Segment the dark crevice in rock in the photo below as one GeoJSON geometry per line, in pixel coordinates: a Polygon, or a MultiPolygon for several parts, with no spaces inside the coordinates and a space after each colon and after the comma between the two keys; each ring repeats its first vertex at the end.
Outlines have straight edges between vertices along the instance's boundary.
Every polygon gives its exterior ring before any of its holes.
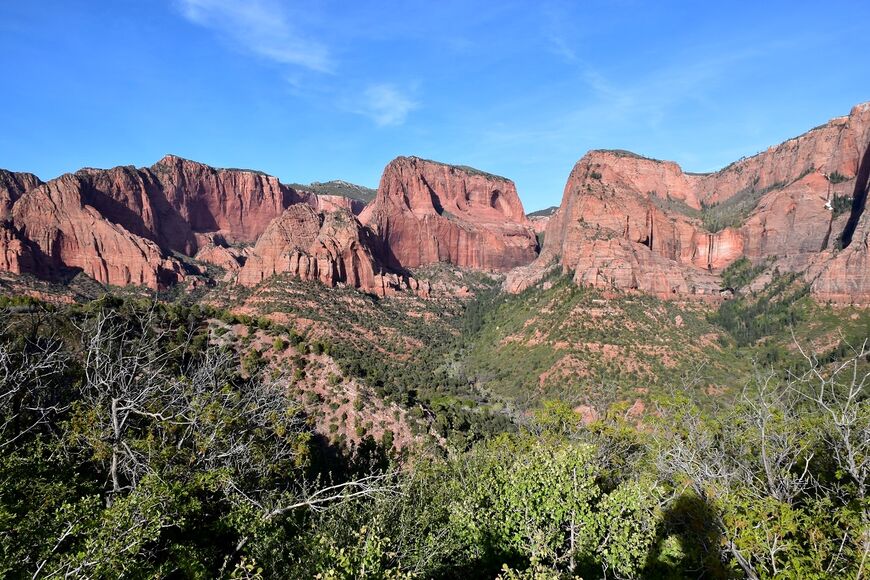
{"type": "Polygon", "coordinates": [[[841,236],[843,248],[848,247],[851,242],[859,221],[865,209],[868,191],[868,178],[870,178],[870,144],[868,144],[863,155],[856,178],[851,213],[841,236]]]}

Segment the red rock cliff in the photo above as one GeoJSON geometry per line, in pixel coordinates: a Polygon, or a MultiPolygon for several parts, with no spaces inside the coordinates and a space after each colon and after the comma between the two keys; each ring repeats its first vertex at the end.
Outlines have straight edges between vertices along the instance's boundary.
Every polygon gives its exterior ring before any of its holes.
{"type": "Polygon", "coordinates": [[[536,241],[534,233],[525,217],[522,206],[513,183],[509,180],[467,168],[457,167],[411,157],[399,157],[391,162],[384,171],[376,197],[363,211],[360,217],[382,239],[388,265],[399,268],[412,268],[436,262],[447,262],[463,267],[501,271],[529,263],[536,256],[536,241]]]}
{"type": "Polygon", "coordinates": [[[228,242],[254,242],[266,229],[270,223],[292,204],[300,201],[295,191],[280,183],[277,178],[256,171],[219,169],[173,156],[167,156],[149,169],[160,183],[167,202],[190,227],[194,232],[219,232],[228,242]]]}
{"type": "Polygon", "coordinates": [[[866,178],[859,170],[870,145],[870,104],[855,106],[849,116],[837,118],[801,136],[711,174],[686,174],[674,163],[648,159],[623,151],[592,151],[577,163],[568,179],[559,212],[549,221],[542,254],[533,265],[510,274],[505,287],[516,292],[539,279],[554,264],[573,273],[578,283],[621,289],[635,289],[662,295],[709,294],[719,289],[718,271],[743,255],[755,261],[773,260],[780,268],[804,272],[818,297],[870,303],[870,283],[866,274],[866,250],[860,249],[868,220],[858,205],[845,215],[835,216],[829,204],[836,195],[851,199],[866,195],[866,178]],[[850,219],[855,226],[857,246],[840,251],[835,248],[850,219]],[[734,225],[713,233],[707,230],[701,218],[715,216],[734,225]]]}
{"type": "Polygon", "coordinates": [[[11,212],[13,205],[24,193],[42,184],[41,180],[33,174],[28,173],[12,172],[0,169],[0,220],[6,220],[11,216],[11,212]]]}
{"type": "MultiPolygon", "coordinates": [[[[328,286],[343,283],[381,296],[409,285],[408,280],[384,272],[377,258],[378,240],[348,210],[342,209],[324,214],[316,211],[306,203],[290,206],[279,218],[273,221],[250,252],[244,266],[238,274],[238,283],[248,286],[253,286],[276,274],[287,273],[304,280],[317,280],[328,286]]],[[[410,281],[412,289],[417,286],[410,281]]]]}
{"type": "Polygon", "coordinates": [[[255,242],[284,211],[293,204],[306,203],[318,208],[335,209],[344,205],[344,199],[296,191],[280,183],[277,178],[253,171],[216,168],[169,155],[149,168],[126,166],[109,169],[84,169],[43,184],[33,175],[0,171],[0,218],[7,220],[0,235],[0,268],[17,273],[28,272],[51,278],[66,270],[80,269],[100,282],[115,285],[135,284],[158,288],[184,278],[180,262],[167,257],[174,251],[214,263],[230,271],[238,270],[240,252],[225,245],[255,242]]]}
{"type": "Polygon", "coordinates": [[[16,202],[13,209],[13,221],[22,238],[26,240],[29,256],[25,259],[34,261],[30,266],[37,274],[53,275],[67,268],[79,269],[101,283],[115,285],[140,285],[156,288],[174,283],[183,278],[183,270],[177,261],[167,257],[156,243],[137,235],[105,218],[96,208],[88,204],[85,192],[88,185],[75,175],[68,174],[29,191],[16,202]]]}

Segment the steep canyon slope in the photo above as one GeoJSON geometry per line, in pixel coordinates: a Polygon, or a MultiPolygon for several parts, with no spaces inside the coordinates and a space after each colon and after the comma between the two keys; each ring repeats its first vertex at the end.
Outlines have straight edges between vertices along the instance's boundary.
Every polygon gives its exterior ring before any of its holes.
{"type": "Polygon", "coordinates": [[[384,171],[377,195],[359,217],[383,240],[387,253],[386,259],[391,267],[406,269],[439,262],[446,262],[462,267],[495,271],[504,271],[530,262],[536,257],[537,245],[533,229],[526,218],[514,184],[509,180],[470,168],[453,166],[412,157],[399,157],[390,163],[384,171]]]}
{"type": "Polygon", "coordinates": [[[485,270],[502,270],[532,261],[538,249],[533,235],[512,182],[471,169],[399,157],[387,167],[378,196],[361,218],[374,223],[370,229],[355,217],[363,211],[365,202],[349,195],[364,196],[368,190],[341,181],[311,186],[324,194],[283,184],[276,178],[257,171],[216,168],[170,155],[148,168],[125,166],[105,170],[86,168],[44,183],[33,175],[0,172],[0,199],[5,217],[0,235],[0,269],[14,273],[28,273],[51,280],[68,280],[80,272],[105,285],[165,288],[186,280],[196,284],[210,282],[214,265],[224,271],[221,280],[252,286],[276,274],[288,273],[304,280],[318,280],[329,286],[343,283],[381,296],[405,289],[426,294],[429,287],[412,279],[407,269],[438,261],[485,270]]]}
{"type": "Polygon", "coordinates": [[[505,287],[515,292],[541,279],[553,266],[574,274],[576,283],[607,289],[636,290],[661,296],[717,295],[721,287],[720,270],[742,256],[784,271],[801,272],[819,299],[870,304],[870,277],[867,273],[868,238],[870,227],[864,208],[870,164],[870,103],[855,106],[848,116],[836,118],[798,137],[710,174],[686,173],[675,163],[650,159],[624,151],[591,151],[577,162],[568,179],[560,208],[548,223],[543,251],[534,264],[511,273],[505,287]]]}

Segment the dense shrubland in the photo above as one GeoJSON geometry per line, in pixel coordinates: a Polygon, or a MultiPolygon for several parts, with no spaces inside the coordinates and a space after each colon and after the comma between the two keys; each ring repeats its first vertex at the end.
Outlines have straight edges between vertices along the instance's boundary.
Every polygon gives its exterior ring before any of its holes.
{"type": "MultiPolygon", "coordinates": [[[[649,396],[649,411],[639,423],[614,406],[589,425],[565,402],[541,398],[525,413],[474,410],[475,397],[486,397],[461,373],[464,357],[509,314],[528,318],[514,299],[483,292],[454,323],[451,341],[429,344],[403,366],[390,367],[358,345],[306,336],[265,319],[232,317],[206,308],[107,298],[82,305],[53,307],[23,297],[0,301],[0,569],[6,577],[467,578],[866,578],[870,545],[868,360],[867,327],[853,326],[832,347],[810,350],[780,348],[778,357],[758,357],[766,349],[740,337],[761,316],[785,325],[802,317],[780,316],[773,306],[749,308],[760,297],[747,293],[735,302],[733,336],[739,356],[757,361],[744,376],[734,378],[734,396],[713,398],[703,394],[701,374],[669,379],[649,396]],[[294,367],[283,371],[225,340],[223,327],[208,322],[218,318],[269,330],[274,350],[328,353],[380,391],[423,414],[440,445],[394,453],[388,441],[366,440],[357,447],[334,447],[318,434],[292,394],[294,367]]],[[[597,304],[595,294],[579,293],[569,306],[597,304]]],[[[683,328],[707,328],[704,318],[686,315],[683,328]]],[[[804,308],[801,296],[782,308],[804,308]]],[[[796,331],[797,344],[814,336],[796,331]]]]}
{"type": "Polygon", "coordinates": [[[526,407],[546,398],[558,398],[575,405],[591,404],[600,409],[623,400],[632,400],[640,394],[662,392],[705,361],[705,386],[730,381],[748,371],[747,362],[719,343],[723,330],[707,319],[707,307],[697,304],[679,304],[636,294],[605,298],[604,294],[596,289],[579,287],[567,276],[553,275],[544,287],[532,287],[517,295],[483,294],[469,308],[468,323],[458,355],[463,374],[492,393],[526,407]]]}

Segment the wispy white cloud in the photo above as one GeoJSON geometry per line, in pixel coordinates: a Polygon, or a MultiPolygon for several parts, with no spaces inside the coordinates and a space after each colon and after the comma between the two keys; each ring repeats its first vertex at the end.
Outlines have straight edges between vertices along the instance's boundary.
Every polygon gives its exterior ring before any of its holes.
{"type": "Polygon", "coordinates": [[[306,36],[292,20],[285,6],[273,0],[176,0],[180,12],[189,21],[215,31],[241,49],[280,64],[300,66],[318,72],[331,72],[334,66],[327,45],[306,36]]]}
{"type": "Polygon", "coordinates": [[[190,22],[212,30],[240,50],[284,66],[283,76],[291,93],[299,97],[332,103],[343,111],[366,116],[379,127],[403,125],[410,112],[418,108],[420,104],[407,93],[392,83],[371,83],[351,94],[350,86],[359,86],[359,80],[337,77],[337,65],[327,43],[312,36],[311,29],[316,25],[317,11],[307,5],[294,12],[294,3],[283,0],[171,0],[176,3],[179,13],[190,22]],[[311,71],[330,74],[312,77],[311,71]]]}
{"type": "Polygon", "coordinates": [[[542,4],[541,11],[543,18],[543,27],[542,32],[551,52],[567,62],[574,62],[578,60],[578,56],[571,42],[572,37],[577,35],[577,31],[571,23],[572,19],[569,13],[569,5],[559,0],[553,0],[542,4]]]}
{"type": "Polygon", "coordinates": [[[391,126],[402,125],[411,111],[418,108],[419,104],[403,91],[389,83],[371,84],[363,91],[359,100],[349,107],[353,112],[367,116],[379,126],[391,126]]]}
{"type": "MultiPolygon", "coordinates": [[[[715,106],[715,95],[734,70],[747,65],[759,52],[756,48],[727,54],[676,62],[645,71],[643,75],[620,79],[608,76],[590,66],[579,64],[577,78],[579,85],[571,99],[557,105],[542,115],[534,115],[521,124],[513,123],[494,124],[480,134],[489,148],[502,152],[534,144],[537,149],[575,157],[594,147],[630,147],[647,145],[643,136],[658,140],[664,131],[670,136],[680,129],[679,120],[684,109],[708,109],[715,106]]],[[[529,97],[523,96],[515,107],[501,113],[503,118],[530,107],[529,97]]],[[[530,97],[539,101],[548,98],[545,94],[530,97]]],[[[656,150],[643,149],[642,154],[657,154],[656,150]]],[[[707,169],[704,164],[689,169],[707,169]]]]}

